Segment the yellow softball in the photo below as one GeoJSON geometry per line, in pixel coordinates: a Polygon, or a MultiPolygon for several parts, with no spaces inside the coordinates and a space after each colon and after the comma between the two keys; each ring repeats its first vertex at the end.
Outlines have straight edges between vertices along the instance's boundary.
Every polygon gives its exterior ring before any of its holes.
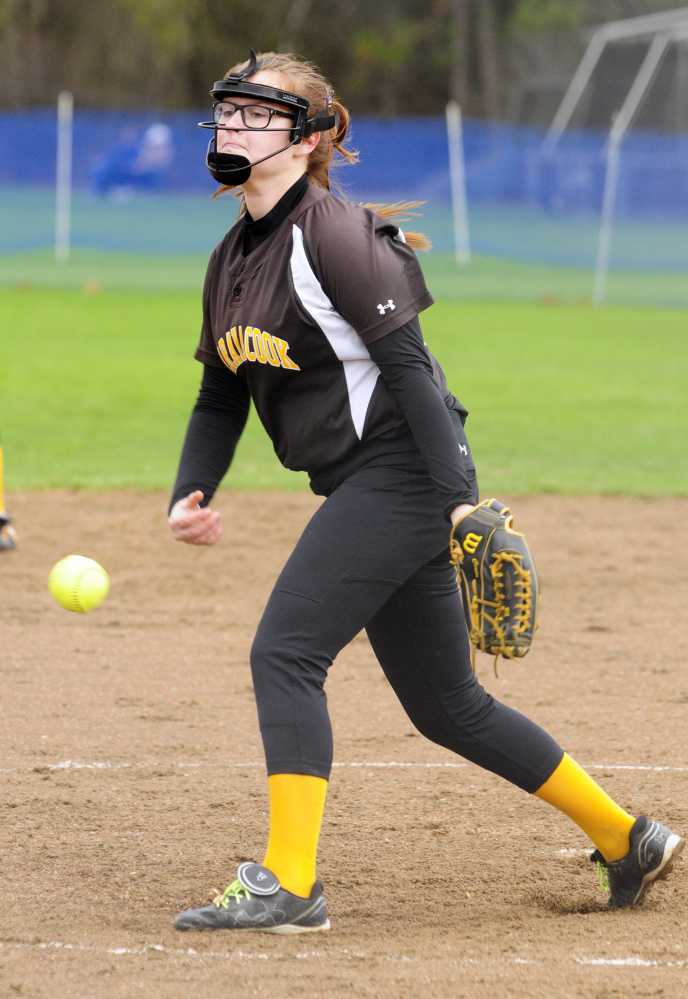
{"type": "Polygon", "coordinates": [[[57,562],[50,572],[48,579],[48,589],[57,602],[67,610],[84,613],[97,606],[107,596],[109,589],[109,578],[107,572],[98,562],[86,557],[75,555],[69,555],[57,562]]]}

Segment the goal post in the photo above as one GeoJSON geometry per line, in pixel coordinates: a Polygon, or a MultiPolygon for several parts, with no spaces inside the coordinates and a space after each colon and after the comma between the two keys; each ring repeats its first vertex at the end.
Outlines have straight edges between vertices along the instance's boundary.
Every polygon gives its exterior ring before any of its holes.
{"type": "Polygon", "coordinates": [[[542,147],[543,154],[547,157],[553,156],[562,135],[570,123],[606,47],[616,42],[648,38],[648,49],[621,106],[613,117],[605,151],[605,172],[592,301],[597,305],[604,304],[610,261],[613,223],[617,192],[622,144],[652,84],[671,43],[685,42],[688,38],[688,7],[674,10],[603,24],[594,32],[584,55],[548,131],[542,147]]]}
{"type": "Polygon", "coordinates": [[[593,303],[597,305],[603,304],[606,298],[606,289],[611,247],[611,234],[618,182],[619,160],[622,142],[653,80],[672,38],[672,32],[665,31],[655,35],[639,71],[615,120],[609,136],[602,209],[593,295],[593,303]]]}
{"type": "Polygon", "coordinates": [[[614,42],[627,41],[645,36],[649,38],[658,33],[682,34],[688,25],[688,7],[659,13],[630,18],[603,24],[594,31],[581,61],[573,77],[549,128],[543,147],[545,152],[552,152],[562,134],[568,126],[607,45],[614,42]]]}

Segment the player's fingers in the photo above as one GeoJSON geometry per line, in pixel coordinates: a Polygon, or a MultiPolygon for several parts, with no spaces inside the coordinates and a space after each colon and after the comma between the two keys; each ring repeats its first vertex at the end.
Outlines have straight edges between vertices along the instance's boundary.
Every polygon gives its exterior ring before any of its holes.
{"type": "Polygon", "coordinates": [[[173,535],[176,539],[187,543],[200,544],[214,543],[218,536],[217,531],[220,521],[220,514],[207,508],[194,511],[186,515],[179,514],[170,520],[170,525],[173,535]]]}
{"type": "Polygon", "coordinates": [[[217,519],[210,523],[206,531],[196,537],[192,543],[199,545],[212,546],[219,540],[222,535],[222,528],[219,513],[217,519]]]}
{"type": "Polygon", "coordinates": [[[177,530],[182,531],[189,529],[193,530],[196,525],[203,525],[214,514],[209,507],[201,508],[198,503],[192,504],[190,499],[194,496],[204,496],[199,492],[177,501],[170,512],[168,521],[173,533],[177,530]]]}
{"type": "Polygon", "coordinates": [[[204,497],[203,491],[197,490],[184,497],[183,497],[174,504],[169,515],[170,520],[176,520],[189,513],[201,509],[200,504],[204,497]]]}
{"type": "Polygon", "coordinates": [[[182,531],[190,530],[195,531],[202,530],[209,520],[214,516],[213,512],[208,508],[202,509],[197,507],[191,510],[176,509],[171,512],[170,517],[170,525],[182,531]]]}
{"type": "Polygon", "coordinates": [[[196,537],[200,537],[209,531],[219,518],[219,514],[209,508],[195,512],[186,519],[183,526],[188,533],[196,537]]]}

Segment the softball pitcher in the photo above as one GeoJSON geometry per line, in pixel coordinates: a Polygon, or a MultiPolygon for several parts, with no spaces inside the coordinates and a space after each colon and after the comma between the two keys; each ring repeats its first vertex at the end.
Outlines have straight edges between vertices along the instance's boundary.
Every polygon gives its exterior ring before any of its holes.
{"type": "Polygon", "coordinates": [[[467,411],[448,388],[441,369],[423,341],[418,315],[433,303],[412,247],[427,245],[422,236],[401,232],[392,209],[378,213],[330,194],[329,168],[335,150],[346,159],[347,113],[315,67],[287,54],[252,55],[213,85],[214,115],[206,165],[224,190],[241,188],[241,217],[212,253],[204,286],[202,331],[195,357],[204,365],[200,391],[188,426],[170,506],[169,523],[174,537],[189,544],[212,545],[221,537],[221,515],[207,505],[230,464],[252,401],[284,467],[308,472],[313,492],[326,498],[308,524],[274,586],[252,646],[251,665],[269,783],[270,827],[263,863],[242,863],[236,878],[214,903],[180,913],[175,924],[180,930],[258,929],[279,934],[329,929],[323,886],[316,878],[316,852],[332,758],[332,737],[324,690],[327,671],[340,650],[365,628],[375,655],[413,724],[428,738],[562,810],[589,835],[608,880],[612,907],[634,905],[682,847],[681,838],[647,817],[627,815],[537,724],[487,694],[473,674],[467,629],[448,547],[450,528],[478,504],[476,472],[464,428],[467,411]]]}

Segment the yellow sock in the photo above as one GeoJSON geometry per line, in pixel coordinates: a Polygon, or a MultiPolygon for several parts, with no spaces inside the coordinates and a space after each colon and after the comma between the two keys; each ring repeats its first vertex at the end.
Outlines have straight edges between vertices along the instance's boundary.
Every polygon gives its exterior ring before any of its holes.
{"type": "Polygon", "coordinates": [[[554,806],[568,816],[586,833],[608,862],[620,859],[629,852],[629,832],[635,820],[616,804],[568,754],[564,754],[562,761],[548,780],[535,792],[535,796],[554,806]]]}
{"type": "Polygon", "coordinates": [[[307,898],[315,881],[316,857],[320,828],[328,783],[325,779],[301,774],[276,774],[269,777],[270,806],[270,832],[264,863],[278,878],[282,887],[293,894],[307,898]]]}

